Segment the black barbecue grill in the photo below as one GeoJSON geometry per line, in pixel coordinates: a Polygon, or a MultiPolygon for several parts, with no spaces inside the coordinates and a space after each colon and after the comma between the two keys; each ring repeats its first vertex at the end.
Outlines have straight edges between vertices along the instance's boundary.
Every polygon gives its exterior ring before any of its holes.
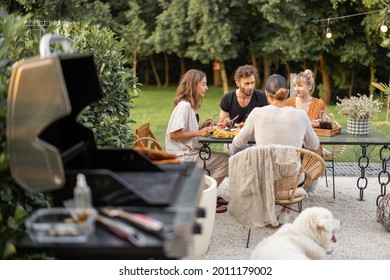
{"type": "Polygon", "coordinates": [[[204,179],[203,172],[189,163],[170,165],[155,165],[146,157],[132,149],[109,149],[97,148],[91,131],[76,121],[76,117],[82,109],[103,96],[92,55],[73,55],[69,42],[60,36],[49,34],[41,39],[41,58],[32,58],[16,63],[12,71],[8,96],[7,134],[11,171],[14,178],[25,189],[33,192],[42,191],[52,193],[55,206],[62,206],[63,202],[73,197],[73,190],[78,172],[84,174],[92,191],[94,207],[98,208],[108,205],[122,208],[128,211],[145,214],[162,221],[169,230],[169,234],[155,235],[145,232],[147,244],[141,248],[115,236],[99,225],[86,244],[64,244],[36,243],[26,236],[17,246],[19,252],[34,252],[41,251],[54,254],[57,258],[76,259],[80,258],[95,259],[107,259],[182,258],[188,256],[196,223],[198,203],[204,179]],[[47,51],[49,44],[55,41],[60,42],[68,54],[54,54],[47,51]]]}

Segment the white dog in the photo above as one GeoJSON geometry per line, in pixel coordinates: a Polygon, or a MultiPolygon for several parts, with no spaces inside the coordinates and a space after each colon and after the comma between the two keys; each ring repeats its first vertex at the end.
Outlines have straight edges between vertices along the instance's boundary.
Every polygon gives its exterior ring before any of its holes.
{"type": "Polygon", "coordinates": [[[311,207],[304,210],[300,213],[293,223],[289,223],[285,224],[272,235],[262,240],[255,248],[250,257],[252,259],[276,260],[277,259],[287,260],[304,259],[323,259],[327,254],[331,253],[331,241],[336,242],[335,234],[338,230],[340,226],[340,221],[334,218],[331,212],[327,209],[319,207],[311,207]]]}

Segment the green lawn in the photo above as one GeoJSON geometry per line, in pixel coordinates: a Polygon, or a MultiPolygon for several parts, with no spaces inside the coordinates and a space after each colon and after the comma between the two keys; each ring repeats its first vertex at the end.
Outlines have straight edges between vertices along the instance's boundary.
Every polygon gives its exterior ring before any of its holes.
{"type": "MultiPolygon", "coordinates": [[[[134,103],[134,108],[132,111],[132,118],[137,122],[132,125],[134,130],[139,125],[145,122],[150,122],[152,131],[153,131],[161,144],[165,145],[165,131],[173,108],[173,100],[175,93],[176,87],[161,88],[153,87],[142,87],[139,97],[133,99],[134,103]]],[[[216,120],[219,113],[219,102],[223,94],[222,88],[218,87],[210,87],[205,96],[200,112],[200,117],[201,123],[204,119],[212,117],[216,120]]],[[[374,122],[381,121],[385,121],[385,107],[377,118],[371,122],[371,130],[377,131],[390,138],[390,126],[383,125],[378,125],[374,122]]],[[[344,156],[338,161],[350,162],[354,162],[358,160],[361,150],[359,146],[348,146],[344,156]]],[[[345,128],[347,119],[338,114],[333,104],[328,107],[328,112],[333,112],[337,121],[345,128]]],[[[368,149],[370,156],[371,162],[379,162],[379,147],[373,147],[368,149]]],[[[222,151],[221,145],[211,146],[214,151],[222,151]]]]}

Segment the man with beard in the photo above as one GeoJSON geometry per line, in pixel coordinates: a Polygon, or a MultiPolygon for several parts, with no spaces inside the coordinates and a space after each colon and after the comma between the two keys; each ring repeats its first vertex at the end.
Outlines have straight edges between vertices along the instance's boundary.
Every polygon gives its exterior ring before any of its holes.
{"type": "Polygon", "coordinates": [[[220,110],[219,122],[224,122],[228,126],[233,125],[233,118],[235,123],[239,123],[244,122],[251,111],[256,107],[262,107],[268,105],[267,99],[265,93],[256,89],[255,89],[257,73],[256,68],[251,65],[242,65],[236,71],[234,77],[235,82],[238,88],[225,94],[220,101],[220,105],[221,111],[220,110]]]}

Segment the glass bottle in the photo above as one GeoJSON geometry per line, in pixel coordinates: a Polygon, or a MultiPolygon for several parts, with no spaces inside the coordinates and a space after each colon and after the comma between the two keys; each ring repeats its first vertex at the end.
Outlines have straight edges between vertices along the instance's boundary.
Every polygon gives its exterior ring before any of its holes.
{"type": "Polygon", "coordinates": [[[92,208],[92,201],[91,190],[86,181],[86,178],[84,174],[80,173],[78,175],[77,173],[77,178],[76,185],[74,189],[74,196],[75,208],[78,208],[78,210],[85,210],[89,208],[92,208]]]}

